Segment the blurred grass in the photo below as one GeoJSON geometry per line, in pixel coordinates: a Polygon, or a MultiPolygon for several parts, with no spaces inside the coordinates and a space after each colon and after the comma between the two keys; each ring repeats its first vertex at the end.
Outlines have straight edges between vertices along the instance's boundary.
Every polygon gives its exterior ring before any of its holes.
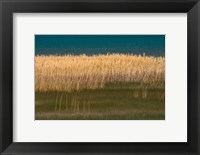
{"type": "Polygon", "coordinates": [[[58,91],[38,92],[35,93],[36,106],[35,107],[35,119],[38,120],[161,120],[165,119],[165,91],[163,87],[150,87],[135,83],[131,83],[127,84],[123,83],[117,84],[107,84],[104,88],[100,89],[90,90],[86,90],[67,92],[58,91]]]}

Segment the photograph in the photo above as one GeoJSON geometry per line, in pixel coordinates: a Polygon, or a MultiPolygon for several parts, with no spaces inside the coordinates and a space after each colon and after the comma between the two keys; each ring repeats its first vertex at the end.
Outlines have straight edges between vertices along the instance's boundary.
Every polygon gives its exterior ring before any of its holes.
{"type": "Polygon", "coordinates": [[[34,59],[35,79],[35,120],[165,120],[165,34],[156,34],[129,34],[61,34],[57,35],[47,34],[35,34],[35,55],[34,59]]]}

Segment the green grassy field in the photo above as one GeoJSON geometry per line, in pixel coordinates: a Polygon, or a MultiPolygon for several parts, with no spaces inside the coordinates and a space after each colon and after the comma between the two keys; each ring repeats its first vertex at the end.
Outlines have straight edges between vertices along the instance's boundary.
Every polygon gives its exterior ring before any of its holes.
{"type": "Polygon", "coordinates": [[[38,120],[161,120],[165,119],[165,90],[163,86],[158,87],[151,87],[143,86],[131,83],[123,84],[106,84],[105,88],[99,89],[89,90],[85,90],[70,92],[55,91],[41,92],[35,92],[35,105],[35,119],[38,120]]]}

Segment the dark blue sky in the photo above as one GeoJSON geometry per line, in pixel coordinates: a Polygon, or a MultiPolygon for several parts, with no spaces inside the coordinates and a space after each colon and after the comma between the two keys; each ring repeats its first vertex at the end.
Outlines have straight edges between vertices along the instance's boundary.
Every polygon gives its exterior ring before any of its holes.
{"type": "Polygon", "coordinates": [[[35,35],[35,53],[36,55],[41,54],[47,55],[50,54],[55,54],[59,55],[66,54],[73,54],[78,55],[83,53],[89,55],[95,54],[116,53],[126,53],[141,54],[145,53],[147,55],[160,56],[164,56],[165,54],[165,35],[35,35]]]}

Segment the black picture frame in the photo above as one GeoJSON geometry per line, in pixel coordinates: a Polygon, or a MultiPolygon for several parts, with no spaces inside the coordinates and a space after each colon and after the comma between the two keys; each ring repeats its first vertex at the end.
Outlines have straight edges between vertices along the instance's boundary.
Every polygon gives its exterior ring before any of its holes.
{"type": "Polygon", "coordinates": [[[200,4],[199,0],[0,0],[0,150],[1,154],[90,154],[136,154],[140,155],[147,154],[179,154],[183,155],[196,154],[200,154],[200,105],[199,103],[200,95],[198,95],[200,87],[200,83],[198,79],[200,78],[200,17],[200,4]],[[28,142],[30,143],[13,142],[13,13],[50,13],[79,12],[79,13],[86,12],[103,12],[122,13],[126,12],[147,13],[187,13],[187,22],[188,47],[187,51],[188,57],[187,67],[188,71],[187,75],[188,101],[188,142],[186,143],[139,143],[58,143],[38,143],[28,142]]]}

